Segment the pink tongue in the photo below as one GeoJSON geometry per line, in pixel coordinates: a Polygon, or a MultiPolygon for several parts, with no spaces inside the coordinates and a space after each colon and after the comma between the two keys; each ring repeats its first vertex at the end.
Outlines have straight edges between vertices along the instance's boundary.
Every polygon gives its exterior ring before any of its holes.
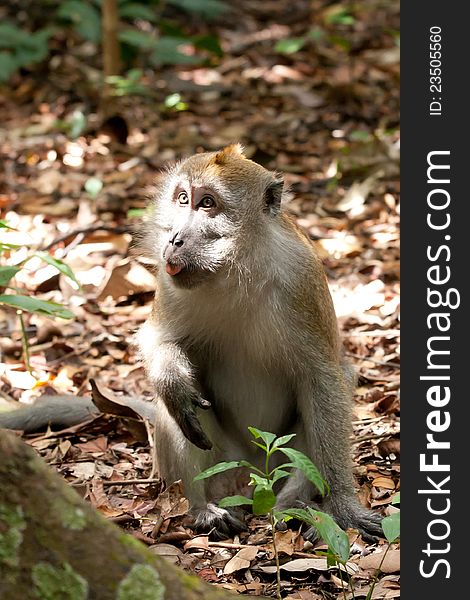
{"type": "Polygon", "coordinates": [[[182,266],[174,265],[169,264],[171,263],[166,263],[166,271],[169,275],[173,276],[179,273],[183,268],[182,266]]]}

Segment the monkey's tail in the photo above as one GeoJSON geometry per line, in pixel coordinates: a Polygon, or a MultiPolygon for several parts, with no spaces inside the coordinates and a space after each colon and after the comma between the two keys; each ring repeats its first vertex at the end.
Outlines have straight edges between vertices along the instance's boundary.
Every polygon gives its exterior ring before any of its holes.
{"type": "MultiPolygon", "coordinates": [[[[49,426],[54,429],[71,427],[101,413],[90,397],[82,397],[58,395],[59,396],[43,396],[34,403],[9,412],[0,412],[0,428],[17,430],[21,430],[27,433],[31,433],[44,430],[49,426]]],[[[154,424],[156,416],[156,404],[137,397],[130,397],[126,399],[125,406],[154,424]]],[[[119,409],[115,412],[111,409],[104,411],[110,414],[121,415],[119,409]]]]}
{"type": "Polygon", "coordinates": [[[99,415],[99,410],[93,403],[91,398],[79,397],[72,398],[58,395],[60,396],[44,396],[35,403],[12,411],[0,413],[0,428],[19,430],[30,433],[46,429],[48,425],[54,428],[64,428],[72,426],[84,421],[92,416],[99,415]]]}

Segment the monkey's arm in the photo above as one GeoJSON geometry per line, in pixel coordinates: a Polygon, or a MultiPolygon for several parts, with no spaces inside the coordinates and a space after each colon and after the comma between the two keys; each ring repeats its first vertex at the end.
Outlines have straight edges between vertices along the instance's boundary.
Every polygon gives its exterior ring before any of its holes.
{"type": "Polygon", "coordinates": [[[183,350],[177,344],[167,343],[159,347],[158,352],[159,358],[152,363],[149,374],[157,395],[162,398],[170,414],[175,420],[188,440],[203,450],[212,449],[212,443],[204,432],[196,414],[196,408],[206,409],[211,406],[210,402],[203,398],[197,387],[192,373],[193,369],[183,350]]]}
{"type": "Polygon", "coordinates": [[[154,321],[150,320],[138,331],[137,337],[147,373],[156,393],[164,402],[171,416],[179,426],[186,438],[200,448],[204,450],[212,448],[212,443],[204,432],[196,414],[196,408],[208,409],[212,405],[202,395],[199,390],[194,373],[194,368],[181,345],[171,341],[163,341],[164,333],[154,321]]]}
{"type": "Polygon", "coordinates": [[[27,405],[15,410],[8,412],[0,413],[0,428],[18,430],[22,430],[28,433],[44,429],[49,425],[63,428],[72,426],[86,420],[92,416],[99,414],[99,409],[95,406],[90,398],[77,397],[72,400],[62,396],[45,396],[32,405],[27,405]]]}

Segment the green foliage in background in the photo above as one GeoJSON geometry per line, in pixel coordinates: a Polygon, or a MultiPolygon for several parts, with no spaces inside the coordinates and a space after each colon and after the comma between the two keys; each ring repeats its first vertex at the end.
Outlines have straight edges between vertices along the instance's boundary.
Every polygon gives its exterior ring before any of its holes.
{"type": "MultiPolygon", "coordinates": [[[[0,294],[0,304],[12,307],[17,310],[22,311],[66,319],[74,318],[74,314],[62,305],[54,302],[41,300],[34,297],[23,294],[16,286],[12,285],[12,281],[15,276],[21,269],[25,268],[26,263],[34,257],[40,258],[44,262],[54,267],[61,273],[70,279],[80,288],[80,285],[70,267],[61,260],[53,257],[49,253],[37,251],[29,254],[23,261],[18,264],[13,266],[7,265],[0,265],[0,287],[11,289],[11,292],[6,294],[0,294]]],[[[6,242],[7,236],[2,236],[0,243],[0,257],[5,253],[19,248],[20,246],[6,242]]],[[[0,230],[13,230],[5,221],[0,221],[0,230]]]]}
{"type": "MultiPolygon", "coordinates": [[[[213,35],[193,36],[186,34],[182,26],[189,16],[208,21],[224,13],[229,8],[223,0],[168,0],[164,2],[156,0],[119,0],[118,7],[121,25],[119,37],[122,46],[123,62],[131,67],[136,57],[143,58],[146,64],[155,67],[167,64],[200,64],[206,61],[208,55],[219,57],[223,55],[217,36],[213,35]],[[164,19],[160,16],[166,4],[169,6],[172,20],[164,19]]],[[[0,83],[8,81],[13,74],[22,68],[29,68],[49,58],[49,39],[65,27],[72,29],[81,39],[98,45],[101,41],[101,0],[66,0],[62,2],[48,2],[51,12],[50,24],[46,27],[32,31],[27,31],[10,22],[0,23],[0,83]]],[[[131,93],[144,93],[136,75],[136,71],[131,71],[129,77],[114,81],[117,91],[116,95],[125,95],[131,93]]]]}
{"type": "Polygon", "coordinates": [[[314,27],[305,36],[294,38],[285,38],[278,41],[275,46],[275,50],[281,54],[289,55],[294,54],[310,43],[325,43],[330,44],[349,53],[350,47],[350,41],[341,34],[343,32],[356,23],[356,19],[351,10],[351,6],[339,4],[335,3],[322,12],[318,17],[319,25],[314,27]]]}
{"type": "MultiPolygon", "coordinates": [[[[14,265],[0,265],[0,288],[10,289],[9,293],[0,293],[0,304],[15,309],[21,328],[21,337],[25,364],[29,372],[32,372],[30,361],[29,346],[23,313],[27,312],[50,317],[55,317],[63,319],[72,319],[76,315],[61,304],[36,298],[32,295],[25,295],[23,290],[13,285],[14,278],[25,266],[31,259],[35,257],[52,266],[68,278],[80,289],[80,285],[71,269],[67,264],[45,252],[39,251],[32,251],[21,261],[14,265]]],[[[0,259],[5,254],[18,249],[22,246],[8,242],[8,230],[14,230],[5,220],[0,220],[0,233],[5,234],[0,237],[0,259]]]]}
{"type": "Polygon", "coordinates": [[[47,58],[49,51],[48,43],[55,30],[52,26],[33,32],[24,31],[13,24],[6,22],[0,24],[0,82],[5,82],[20,68],[41,62],[47,58]]]}

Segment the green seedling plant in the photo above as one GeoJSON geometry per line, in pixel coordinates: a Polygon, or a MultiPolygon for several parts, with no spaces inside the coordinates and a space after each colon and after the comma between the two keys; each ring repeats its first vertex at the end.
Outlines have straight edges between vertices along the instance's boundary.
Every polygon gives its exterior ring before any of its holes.
{"type": "Polygon", "coordinates": [[[248,468],[250,472],[250,484],[253,488],[252,498],[238,495],[224,498],[218,503],[221,508],[241,506],[250,506],[253,515],[268,515],[272,531],[274,553],[276,568],[277,597],[281,600],[281,583],[279,557],[274,532],[277,523],[287,521],[293,518],[298,519],[315,528],[328,546],[327,559],[329,564],[345,564],[349,556],[349,541],[347,535],[336,523],[330,515],[310,507],[300,508],[276,509],[276,494],[273,488],[277,482],[292,475],[295,470],[300,470],[310,482],[314,484],[322,496],[329,492],[328,484],[322,477],[318,469],[306,455],[296,449],[286,446],[296,435],[292,434],[279,437],[272,433],[261,431],[253,427],[248,427],[253,437],[252,443],[264,452],[264,470],[244,460],[218,463],[202,472],[194,478],[194,481],[202,480],[234,468],[248,468]],[[270,465],[270,459],[276,453],[284,454],[289,461],[273,468],[270,465]]]}
{"type": "MultiPolygon", "coordinates": [[[[26,263],[35,257],[52,266],[76,284],[80,289],[80,285],[70,267],[61,260],[53,257],[49,253],[38,251],[32,251],[22,261],[14,265],[0,265],[0,288],[10,289],[9,293],[0,294],[0,304],[15,309],[20,323],[24,360],[29,372],[31,372],[28,341],[23,312],[37,314],[49,317],[56,317],[64,319],[72,319],[76,315],[61,304],[50,301],[41,300],[37,298],[25,295],[22,290],[13,284],[14,279],[18,272],[25,268],[26,263]]],[[[0,242],[0,257],[5,253],[20,249],[20,245],[7,242],[3,238],[0,242]]],[[[0,219],[0,230],[15,230],[4,221],[0,219]]]]}
{"type": "MultiPolygon", "coordinates": [[[[400,512],[399,510],[383,518],[381,523],[383,531],[388,543],[386,550],[384,552],[370,588],[366,597],[366,600],[371,600],[378,578],[378,577],[387,554],[392,544],[398,540],[400,536],[400,512]]],[[[391,504],[394,505],[400,504],[400,491],[394,495],[391,504]]]]}

